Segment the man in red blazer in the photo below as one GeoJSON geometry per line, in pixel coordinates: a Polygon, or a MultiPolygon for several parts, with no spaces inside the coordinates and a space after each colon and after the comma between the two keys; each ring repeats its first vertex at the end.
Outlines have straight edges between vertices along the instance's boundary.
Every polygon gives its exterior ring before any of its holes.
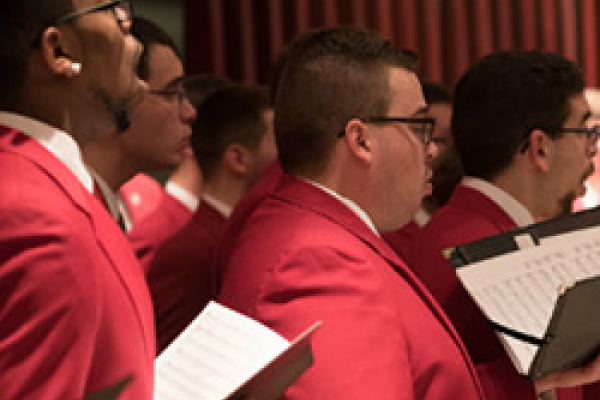
{"type": "Polygon", "coordinates": [[[130,35],[131,7],[128,1],[100,3],[96,1],[38,0],[4,3],[0,15],[0,57],[3,61],[0,77],[0,165],[3,172],[0,199],[0,395],[3,400],[78,399],[132,375],[133,381],[120,398],[126,400],[151,400],[153,387],[154,332],[150,299],[140,268],[122,233],[98,200],[92,194],[94,183],[81,158],[79,146],[108,133],[127,129],[130,112],[147,87],[135,74],[141,45],[130,35]]]}
{"type": "Polygon", "coordinates": [[[257,87],[232,86],[217,91],[206,98],[201,107],[202,111],[194,123],[191,144],[204,176],[202,203],[190,221],[159,248],[151,264],[147,276],[154,304],[159,352],[163,349],[195,318],[209,301],[215,297],[219,284],[215,261],[216,253],[228,218],[238,201],[249,189],[267,165],[274,161],[276,153],[272,124],[273,112],[265,89],[257,87]]]}
{"type": "MultiPolygon", "coordinates": [[[[179,52],[171,38],[158,25],[144,18],[135,17],[131,34],[142,43],[143,50],[137,72],[140,77],[148,82],[149,89],[132,115],[131,125],[127,131],[114,137],[104,137],[87,143],[83,149],[85,161],[92,170],[106,205],[128,235],[131,244],[142,266],[146,271],[157,247],[186,224],[198,206],[200,193],[190,193],[188,185],[170,184],[168,188],[173,194],[164,190],[147,175],[134,176],[141,172],[171,171],[184,162],[191,168],[198,168],[195,164],[190,165],[188,158],[192,158],[189,142],[192,121],[196,118],[196,110],[188,100],[184,83],[184,71],[179,52]],[[133,177],[133,183],[125,183],[133,177]]],[[[192,170],[188,180],[192,188],[199,186],[200,172],[192,170]]]]}
{"type": "MultiPolygon", "coordinates": [[[[136,17],[132,29],[133,36],[143,44],[143,51],[137,72],[140,77],[148,82],[149,89],[132,115],[131,125],[127,131],[117,136],[91,141],[84,146],[84,157],[86,162],[94,171],[110,209],[116,219],[122,219],[127,232],[131,231],[135,222],[139,223],[144,219],[135,214],[138,207],[150,208],[141,203],[159,203],[163,201],[162,192],[144,190],[136,192],[140,198],[127,197],[123,200],[119,194],[120,187],[140,172],[153,172],[174,170],[184,159],[186,152],[190,153],[189,140],[191,133],[191,124],[196,116],[196,111],[187,98],[184,82],[184,72],[179,52],[171,38],[156,24],[144,18],[136,17]],[[141,198],[141,194],[158,197],[158,199],[141,198]]],[[[162,232],[153,232],[168,237],[167,233],[173,233],[189,220],[192,212],[181,206],[183,213],[169,210],[173,217],[162,222],[162,232]]],[[[147,186],[148,181],[139,179],[130,185],[147,186]]],[[[197,207],[197,197],[191,207],[197,207]]]]}
{"type": "MultiPolygon", "coordinates": [[[[584,82],[579,70],[572,63],[557,55],[534,52],[497,52],[484,58],[469,70],[459,82],[455,93],[452,126],[455,143],[467,176],[457,188],[450,200],[415,237],[407,261],[443,307],[458,330],[477,366],[489,399],[535,398],[534,384],[519,375],[509,359],[491,325],[460,283],[453,268],[442,255],[446,249],[568,212],[573,199],[584,192],[584,181],[593,170],[592,159],[596,152],[597,131],[587,127],[586,123],[591,114],[583,94],[584,82]]],[[[597,375],[570,381],[563,375],[546,378],[536,382],[539,392],[558,384],[562,386],[574,386],[597,379],[597,375]]],[[[559,393],[559,399],[581,399],[581,387],[559,393]]],[[[592,387],[587,387],[585,399],[597,398],[592,387]]],[[[598,368],[600,364],[596,361],[591,367],[598,368]]]]}
{"type": "Polygon", "coordinates": [[[425,194],[430,192],[431,161],[436,151],[431,141],[432,120],[421,118],[426,108],[417,78],[410,68],[415,58],[372,34],[347,28],[336,28],[307,34],[293,45],[278,87],[275,108],[275,129],[280,160],[284,171],[274,192],[261,201],[243,225],[225,273],[220,301],[263,322],[286,337],[291,338],[316,320],[323,320],[323,325],[313,338],[314,366],[290,388],[285,398],[297,400],[310,399],[484,399],[474,368],[458,336],[435,302],[410,271],[379,236],[378,231],[394,229],[411,219],[425,194]]]}

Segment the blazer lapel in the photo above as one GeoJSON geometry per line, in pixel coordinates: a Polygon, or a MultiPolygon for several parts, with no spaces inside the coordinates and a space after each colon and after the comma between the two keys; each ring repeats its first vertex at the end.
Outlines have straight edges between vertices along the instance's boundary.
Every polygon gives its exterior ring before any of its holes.
{"type": "Polygon", "coordinates": [[[80,211],[87,216],[96,234],[97,241],[113,270],[123,284],[123,288],[128,294],[146,343],[148,354],[153,354],[154,340],[152,327],[144,323],[149,317],[143,318],[143,315],[152,315],[152,308],[146,285],[139,283],[146,281],[129,244],[112,217],[63,163],[38,143],[21,132],[0,126],[0,151],[12,152],[28,160],[47,174],[49,179],[53,180],[80,211]]]}

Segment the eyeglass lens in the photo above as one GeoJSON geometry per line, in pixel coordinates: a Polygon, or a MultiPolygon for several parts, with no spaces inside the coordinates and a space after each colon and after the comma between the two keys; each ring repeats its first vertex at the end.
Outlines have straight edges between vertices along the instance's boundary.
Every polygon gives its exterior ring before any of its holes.
{"type": "Polygon", "coordinates": [[[409,122],[407,123],[412,132],[424,143],[422,144],[428,145],[431,141],[432,136],[433,132],[433,125],[426,121],[421,122],[409,122]]]}

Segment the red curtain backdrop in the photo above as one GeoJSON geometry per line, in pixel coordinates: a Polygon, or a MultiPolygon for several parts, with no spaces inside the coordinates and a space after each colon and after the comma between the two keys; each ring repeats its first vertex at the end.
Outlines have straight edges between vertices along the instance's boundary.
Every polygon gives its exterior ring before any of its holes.
{"type": "Polygon", "coordinates": [[[581,66],[589,86],[597,86],[599,82],[598,47],[598,26],[600,7],[595,0],[185,0],[185,36],[186,64],[189,72],[211,72],[244,83],[264,83],[268,81],[270,67],[279,50],[299,33],[312,28],[342,25],[352,25],[376,30],[398,46],[410,48],[418,52],[421,59],[420,75],[424,79],[452,86],[469,65],[486,54],[497,49],[539,49],[557,52],[576,62],[581,66]]]}

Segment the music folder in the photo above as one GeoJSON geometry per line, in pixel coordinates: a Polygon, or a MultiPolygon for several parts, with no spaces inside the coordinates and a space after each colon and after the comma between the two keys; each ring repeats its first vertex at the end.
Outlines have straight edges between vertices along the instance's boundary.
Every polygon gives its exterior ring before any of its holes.
{"type": "Polygon", "coordinates": [[[450,260],[463,284],[493,325],[518,371],[532,379],[551,373],[584,365],[592,360],[600,351],[600,309],[597,305],[600,294],[600,208],[561,217],[458,246],[451,253],[450,260]]]}

